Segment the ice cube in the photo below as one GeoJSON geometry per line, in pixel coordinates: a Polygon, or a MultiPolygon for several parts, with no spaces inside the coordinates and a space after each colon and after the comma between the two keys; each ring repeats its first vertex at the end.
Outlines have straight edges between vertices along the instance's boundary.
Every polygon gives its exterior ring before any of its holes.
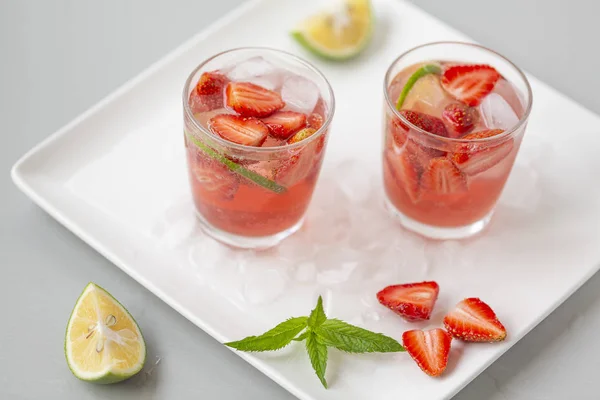
{"type": "Polygon", "coordinates": [[[301,263],[297,265],[294,273],[294,279],[299,282],[304,283],[308,283],[314,281],[316,276],[316,266],[314,262],[307,261],[301,263]]]}
{"type": "Polygon", "coordinates": [[[275,300],[284,293],[286,285],[286,277],[277,270],[271,269],[270,270],[262,271],[258,273],[254,273],[249,276],[245,283],[243,291],[244,297],[246,301],[252,304],[266,304],[275,300]]]}
{"type": "Polygon", "coordinates": [[[250,82],[271,90],[276,90],[281,86],[282,80],[282,73],[277,67],[262,57],[258,56],[241,62],[239,63],[229,71],[227,75],[231,80],[236,81],[250,82]]]}
{"type": "Polygon", "coordinates": [[[432,115],[438,115],[445,106],[454,101],[441,86],[437,75],[426,75],[418,80],[409,92],[402,106],[403,109],[408,109],[432,115]]]}
{"type": "Polygon", "coordinates": [[[190,247],[188,255],[189,261],[194,268],[205,269],[215,269],[217,266],[222,267],[224,263],[235,263],[235,253],[228,247],[220,243],[213,239],[204,236],[199,242],[190,247]]]}
{"type": "Polygon", "coordinates": [[[513,109],[503,97],[496,93],[490,93],[482,102],[479,107],[480,114],[487,128],[492,129],[502,129],[507,130],[515,126],[519,122],[519,118],[513,109]]]}
{"type": "Polygon", "coordinates": [[[288,109],[306,114],[311,113],[314,109],[320,96],[319,88],[313,82],[306,78],[297,75],[285,78],[281,91],[282,98],[286,104],[286,109],[288,109]]]}

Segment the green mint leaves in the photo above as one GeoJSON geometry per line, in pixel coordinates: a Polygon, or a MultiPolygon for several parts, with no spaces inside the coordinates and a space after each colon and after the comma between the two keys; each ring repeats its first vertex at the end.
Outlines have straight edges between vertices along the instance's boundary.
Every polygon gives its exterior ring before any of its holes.
{"type": "Polygon", "coordinates": [[[272,351],[280,349],[295,341],[305,341],[305,346],[315,373],[325,388],[329,387],[325,377],[328,355],[328,348],[331,347],[349,353],[371,353],[375,352],[384,353],[405,351],[404,347],[394,339],[379,333],[372,332],[337,319],[328,319],[324,311],[322,298],[319,297],[317,304],[308,317],[301,317],[291,318],[281,323],[274,328],[259,336],[251,336],[238,341],[226,343],[224,344],[241,351],[252,352],[272,351]]]}
{"type": "Polygon", "coordinates": [[[291,318],[281,323],[274,328],[259,336],[251,336],[239,341],[226,343],[226,345],[241,351],[250,352],[272,351],[280,349],[286,346],[301,332],[306,328],[307,322],[307,317],[299,317],[295,318],[291,318]]]}

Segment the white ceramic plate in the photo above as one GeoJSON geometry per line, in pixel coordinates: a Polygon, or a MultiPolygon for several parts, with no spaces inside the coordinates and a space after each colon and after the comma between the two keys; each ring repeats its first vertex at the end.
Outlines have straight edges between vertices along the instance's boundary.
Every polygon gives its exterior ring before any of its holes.
{"type": "Polygon", "coordinates": [[[439,40],[463,40],[467,38],[406,2],[387,0],[374,1],[379,24],[372,44],[361,58],[341,65],[311,59],[286,33],[301,16],[321,5],[317,0],[292,1],[262,0],[249,2],[205,30],[29,152],[12,169],[16,184],[46,211],[179,312],[221,342],[262,332],[290,316],[307,314],[321,293],[324,297],[328,314],[398,338],[409,328],[439,326],[444,313],[463,297],[480,296],[494,308],[510,333],[506,343],[466,346],[455,340],[447,373],[437,380],[424,375],[406,354],[350,356],[331,351],[328,371],[329,391],[321,388],[301,345],[296,344],[276,354],[239,355],[301,399],[441,399],[451,397],[520,339],[598,270],[600,259],[600,192],[596,174],[600,169],[600,118],[533,78],[534,108],[522,149],[491,226],[484,236],[467,242],[427,242],[401,229],[382,212],[380,162],[383,76],[390,62],[405,50],[422,43],[439,40]],[[182,135],[181,90],[188,73],[204,59],[226,48],[257,44],[283,49],[307,57],[329,77],[338,101],[323,173],[304,229],[276,250],[261,254],[233,252],[205,237],[196,226],[187,184],[182,135]],[[375,302],[375,292],[388,284],[434,278],[442,288],[431,322],[409,325],[375,302]]]}

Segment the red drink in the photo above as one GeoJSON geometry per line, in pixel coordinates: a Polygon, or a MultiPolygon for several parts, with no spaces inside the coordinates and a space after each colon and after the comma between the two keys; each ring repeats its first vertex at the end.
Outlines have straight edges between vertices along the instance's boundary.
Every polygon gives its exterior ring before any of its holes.
{"type": "Polygon", "coordinates": [[[325,78],[311,66],[291,55],[279,51],[264,49],[238,49],[215,56],[199,67],[188,80],[185,92],[185,140],[193,199],[204,229],[215,238],[237,247],[260,248],[273,246],[299,228],[311,199],[320,170],[325,150],[329,122],[333,113],[333,95],[325,78]]]}
{"type": "Polygon", "coordinates": [[[409,229],[433,238],[459,238],[472,235],[482,230],[490,219],[511,170],[523,136],[531,103],[531,92],[525,76],[511,63],[497,54],[478,46],[458,43],[436,43],[414,49],[399,58],[391,67],[386,78],[386,110],[383,161],[384,184],[389,207],[409,229]],[[457,58],[450,60],[438,60],[441,54],[447,57],[455,53],[457,58]]]}

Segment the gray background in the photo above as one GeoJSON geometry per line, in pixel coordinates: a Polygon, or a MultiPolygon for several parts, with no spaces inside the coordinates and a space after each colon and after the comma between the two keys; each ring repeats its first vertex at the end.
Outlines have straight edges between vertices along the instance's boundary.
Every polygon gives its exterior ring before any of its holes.
{"type": "MultiPolygon", "coordinates": [[[[287,392],[198,329],[32,204],[10,181],[9,169],[19,156],[185,40],[244,0],[101,1],[85,0],[0,0],[0,118],[3,138],[0,148],[0,247],[0,398],[5,399],[262,399],[293,399],[287,392]],[[62,343],[67,319],[76,298],[88,280],[106,287],[132,311],[144,331],[149,349],[149,366],[158,357],[163,359],[155,369],[124,384],[102,387],[79,382],[71,375],[64,360],[62,343]]],[[[549,1],[415,0],[415,3],[481,42],[503,53],[530,72],[600,114],[600,58],[597,51],[600,6],[593,0],[549,1]]],[[[597,399],[600,346],[596,333],[600,326],[600,275],[596,275],[546,320],[457,396],[458,400],[503,399],[597,399]]]]}

